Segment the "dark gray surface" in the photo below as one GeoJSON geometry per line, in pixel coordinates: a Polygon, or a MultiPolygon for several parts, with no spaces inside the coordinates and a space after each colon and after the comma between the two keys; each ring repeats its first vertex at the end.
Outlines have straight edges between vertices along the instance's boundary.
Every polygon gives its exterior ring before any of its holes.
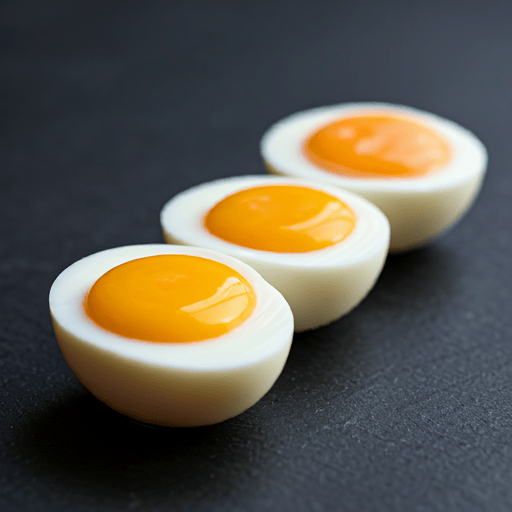
{"type": "Polygon", "coordinates": [[[508,2],[313,2],[34,2],[9,0],[1,4],[1,94],[0,371],[0,511],[134,510],[345,511],[508,511],[512,509],[512,405],[511,236],[512,4],[508,2]],[[161,206],[174,194],[200,182],[232,175],[264,173],[257,144],[266,127],[291,112],[323,104],[369,100],[401,103],[437,113],[472,129],[489,149],[490,166],[483,190],[473,209],[455,230],[430,248],[389,258],[377,286],[359,307],[343,319],[321,329],[296,336],[286,369],[268,395],[244,414],[220,425],[195,429],[158,430],[136,424],[103,406],[78,383],[60,354],[50,322],[46,299],[53,280],[67,265],[88,254],[119,245],[162,242],[158,216],[161,206]]]}

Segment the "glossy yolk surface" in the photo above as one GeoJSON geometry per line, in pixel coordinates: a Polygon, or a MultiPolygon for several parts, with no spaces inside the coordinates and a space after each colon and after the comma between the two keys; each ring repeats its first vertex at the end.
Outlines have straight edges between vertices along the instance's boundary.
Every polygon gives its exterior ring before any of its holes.
{"type": "Polygon", "coordinates": [[[240,274],[224,264],[200,257],[184,255],[159,255],[129,261],[112,269],[99,278],[90,290],[84,304],[86,313],[98,326],[121,336],[152,342],[189,342],[213,338],[228,332],[246,320],[255,308],[256,294],[249,282],[240,274]]]}
{"type": "Polygon", "coordinates": [[[451,146],[440,134],[430,128],[410,119],[375,114],[358,117],[344,118],[322,128],[307,139],[304,148],[306,156],[314,163],[328,171],[350,177],[397,178],[423,176],[446,164],[451,159],[451,146]]]}
{"type": "Polygon", "coordinates": [[[355,227],[356,217],[353,211],[341,200],[322,191],[302,186],[272,185],[250,188],[233,194],[216,204],[205,217],[205,226],[214,235],[229,242],[245,247],[265,251],[299,253],[322,249],[333,245],[345,239],[355,227]]]}

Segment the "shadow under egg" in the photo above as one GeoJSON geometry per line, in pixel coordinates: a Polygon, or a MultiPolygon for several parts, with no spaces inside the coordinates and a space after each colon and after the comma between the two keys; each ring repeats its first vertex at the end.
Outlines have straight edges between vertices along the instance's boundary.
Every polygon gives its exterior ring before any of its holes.
{"type": "Polygon", "coordinates": [[[403,253],[391,254],[388,257],[376,286],[377,298],[394,297],[393,303],[401,307],[407,308],[410,302],[427,299],[440,293],[447,298],[453,295],[457,288],[457,282],[462,274],[460,267],[460,262],[457,256],[439,243],[437,244],[403,253]]]}
{"type": "MultiPolygon", "coordinates": [[[[73,500],[80,495],[86,502],[97,503],[113,500],[120,504],[135,491],[139,497],[150,497],[155,504],[173,495],[179,504],[190,496],[208,492],[212,474],[230,474],[234,463],[241,473],[250,466],[247,459],[255,456],[244,448],[252,431],[231,420],[216,425],[190,428],[175,428],[154,426],[136,421],[112,410],[81,388],[37,412],[20,419],[13,430],[14,441],[10,445],[11,457],[30,461],[30,465],[24,465],[21,470],[37,476],[40,493],[49,493],[73,500]]],[[[229,492],[229,483],[216,485],[216,492],[229,492]]]]}

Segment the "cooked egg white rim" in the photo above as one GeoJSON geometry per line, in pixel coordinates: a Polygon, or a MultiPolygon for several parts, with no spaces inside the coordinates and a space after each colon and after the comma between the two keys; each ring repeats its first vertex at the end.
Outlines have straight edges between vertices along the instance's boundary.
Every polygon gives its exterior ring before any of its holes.
{"type": "Polygon", "coordinates": [[[169,368],[186,371],[223,370],[242,368],[270,358],[290,343],[293,330],[293,317],[289,306],[280,293],[263,279],[254,269],[232,257],[207,249],[161,244],[149,244],[114,248],[90,255],[69,266],[56,278],[50,290],[49,303],[53,319],[64,329],[84,342],[129,359],[169,368]],[[182,343],[156,343],[131,339],[106,331],[93,322],[84,312],[83,303],[87,293],[98,278],[109,270],[123,263],[139,258],[163,254],[183,254],[207,258],[228,265],[245,277],[253,287],[256,294],[256,308],[248,319],[230,332],[212,339],[182,343]]]}
{"type": "Polygon", "coordinates": [[[277,122],[263,135],[260,145],[261,153],[264,160],[275,172],[313,179],[319,179],[326,183],[341,187],[345,186],[354,191],[401,191],[411,193],[419,193],[451,187],[485,173],[488,158],[485,146],[473,133],[454,122],[436,115],[410,107],[385,103],[370,102],[366,103],[349,103],[320,107],[296,113],[277,122]],[[383,179],[373,178],[349,178],[325,170],[311,162],[304,153],[303,146],[308,137],[324,126],[343,118],[375,112],[376,111],[413,118],[438,132],[448,140],[452,149],[452,157],[446,165],[424,176],[403,178],[396,177],[383,179]]]}
{"type": "Polygon", "coordinates": [[[248,263],[256,259],[267,264],[293,269],[303,268],[322,269],[344,267],[371,257],[382,249],[383,245],[389,243],[390,230],[387,218],[376,206],[354,193],[307,180],[284,177],[261,175],[263,176],[241,176],[222,179],[195,186],[176,195],[165,204],[161,212],[161,222],[163,230],[181,243],[202,247],[206,247],[229,254],[248,263]],[[357,218],[355,229],[342,241],[327,248],[301,253],[282,253],[246,248],[219,238],[208,231],[204,223],[205,216],[213,206],[226,197],[238,191],[265,185],[303,186],[325,192],[345,202],[354,212],[357,218]]]}

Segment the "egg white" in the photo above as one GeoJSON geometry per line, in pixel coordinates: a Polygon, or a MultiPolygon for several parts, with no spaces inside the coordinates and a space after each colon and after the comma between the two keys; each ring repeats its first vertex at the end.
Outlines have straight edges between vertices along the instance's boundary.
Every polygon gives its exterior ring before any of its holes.
{"type": "Polygon", "coordinates": [[[262,157],[269,173],[313,180],[349,190],[361,195],[379,207],[387,217],[391,226],[390,251],[394,252],[412,249],[430,243],[456,223],[470,207],[479,191],[487,167],[487,152],[480,140],[466,129],[451,121],[429,113],[408,107],[383,103],[348,103],[339,105],[316,108],[294,114],[274,124],[263,136],[260,147],[262,157]],[[438,132],[448,140],[452,149],[452,158],[446,165],[429,175],[411,178],[348,178],[326,171],[309,160],[303,152],[303,143],[321,127],[343,118],[375,111],[384,112],[394,115],[404,115],[414,118],[438,132]]]}
{"type": "Polygon", "coordinates": [[[169,243],[205,247],[228,254],[248,264],[283,295],[291,307],[297,332],[315,328],[332,322],[348,312],[362,300],[373,286],[380,273],[388,251],[389,239],[389,224],[386,218],[373,204],[350,192],[305,180],[268,176],[244,176],[224,179],[203,184],[182,192],[166,203],[161,212],[161,222],[164,239],[169,243]],[[344,201],[355,212],[357,219],[356,226],[350,235],[340,243],[324,249],[302,253],[281,253],[247,248],[221,239],[209,232],[204,224],[205,216],[214,205],[226,197],[241,190],[264,185],[300,185],[323,191],[344,201]]]}
{"type": "Polygon", "coordinates": [[[281,373],[290,349],[293,333],[293,316],[284,298],[251,268],[234,258],[205,249],[155,244],[120,247],[93,254],[74,263],[59,275],[51,287],[49,301],[55,334],[65,359],[77,377],[97,398],[121,413],[147,423],[170,426],[192,426],[218,423],[239,414],[256,403],[270,388],[281,373]],[[84,298],[96,280],[109,270],[130,260],[161,254],[185,254],[203,257],[226,264],[244,276],[253,287],[256,294],[256,308],[248,319],[230,332],[218,337],[202,341],[182,343],[155,343],[125,338],[102,329],[85,314],[83,306],[84,298]]]}

